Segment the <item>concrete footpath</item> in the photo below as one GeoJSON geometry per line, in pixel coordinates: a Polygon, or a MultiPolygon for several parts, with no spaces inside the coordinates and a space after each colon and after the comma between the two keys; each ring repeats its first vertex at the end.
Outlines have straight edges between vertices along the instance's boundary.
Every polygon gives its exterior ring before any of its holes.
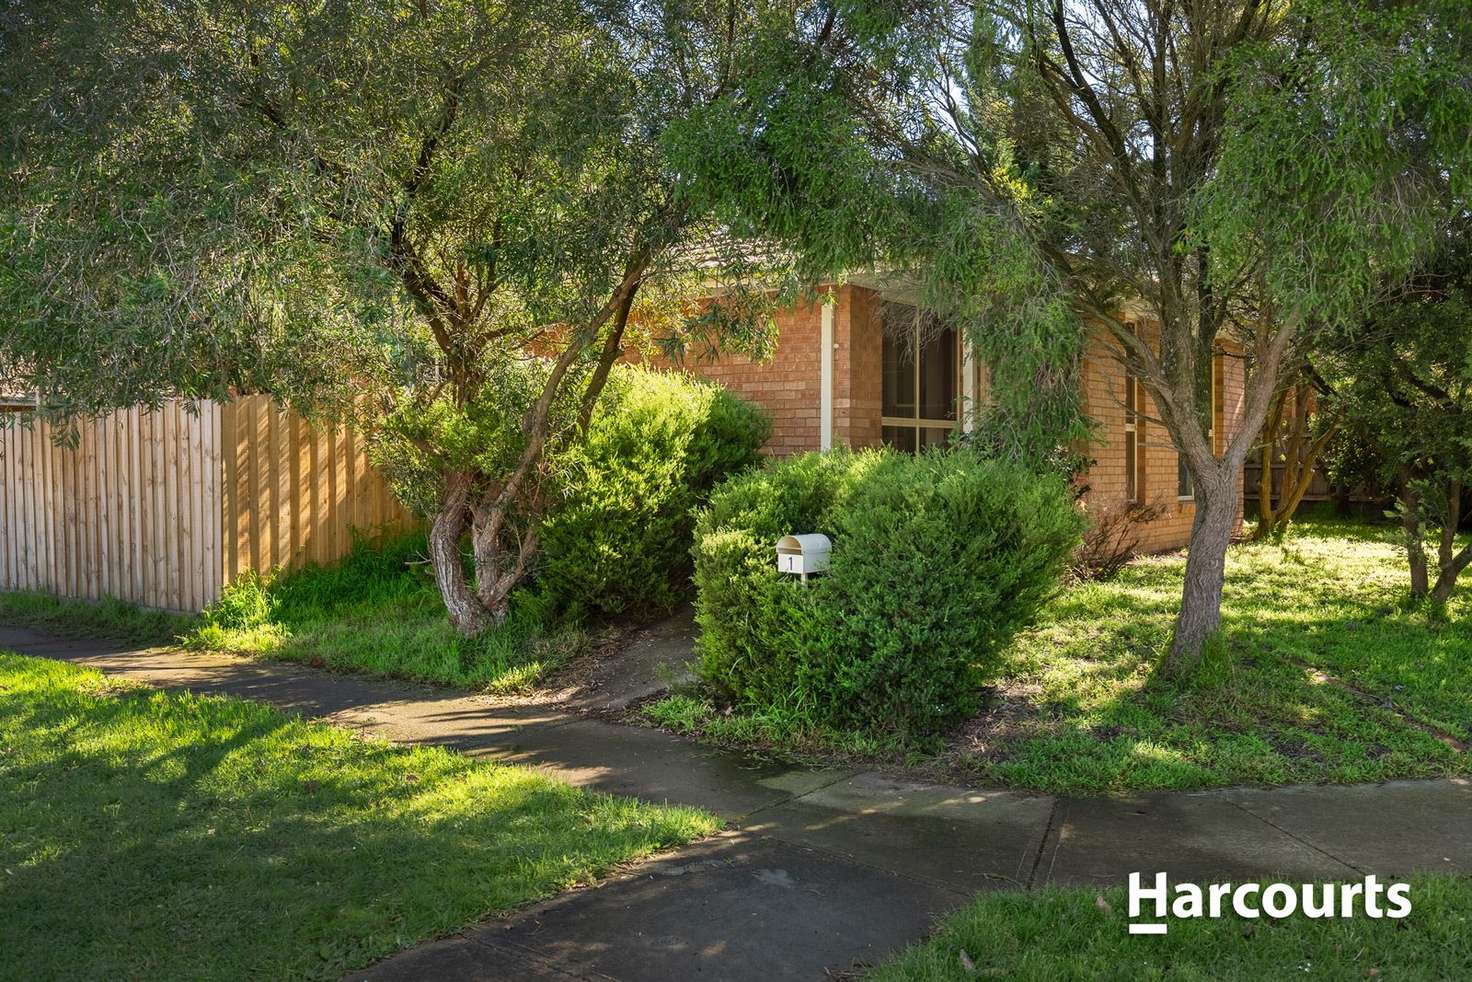
{"type": "Polygon", "coordinates": [[[984,889],[1035,889],[1046,884],[1120,886],[1136,870],[1198,881],[1277,878],[1314,881],[1430,870],[1472,874],[1472,783],[1458,779],[1344,787],[1247,788],[1078,799],[920,783],[857,769],[809,769],[704,747],[663,732],[601,721],[554,706],[507,706],[460,692],[322,672],[301,666],[171,650],[137,650],[54,638],[24,629],[0,628],[0,648],[76,662],[158,685],[249,698],[404,743],[431,744],[542,769],[573,784],[615,794],[701,806],[728,819],[729,831],[589,889],[579,890],[394,956],[358,977],[380,979],[814,980],[857,971],[926,934],[939,918],[984,889]]]}

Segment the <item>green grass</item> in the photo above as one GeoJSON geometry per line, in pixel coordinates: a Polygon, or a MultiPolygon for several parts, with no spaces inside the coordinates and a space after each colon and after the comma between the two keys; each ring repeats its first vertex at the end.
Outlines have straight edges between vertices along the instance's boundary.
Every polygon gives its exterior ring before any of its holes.
{"type": "Polygon", "coordinates": [[[361,542],[339,563],[329,566],[310,565],[266,578],[247,577],[232,585],[185,640],[189,647],[260,655],[324,667],[499,692],[523,692],[590,646],[589,636],[574,625],[557,624],[544,597],[530,588],[515,592],[509,617],[503,626],[471,641],[459,636],[449,623],[425,556],[423,535],[407,535],[385,542],[361,542]]]}
{"type": "Polygon", "coordinates": [[[397,950],[600,876],[624,862],[712,833],[718,822],[702,812],[586,793],[523,768],[476,762],[437,748],[408,749],[365,740],[246,701],[154,691],[65,664],[0,652],[0,978],[333,978],[397,950]]]}
{"type": "Polygon", "coordinates": [[[909,949],[870,974],[869,982],[934,982],[991,978],[1043,982],[1070,980],[1198,980],[1329,979],[1444,980],[1466,978],[1472,971],[1472,879],[1436,875],[1411,880],[1412,913],[1402,921],[1355,919],[1312,920],[1300,917],[1283,920],[1172,920],[1166,936],[1129,936],[1125,893],[1119,889],[1102,894],[1081,890],[986,894],[945,924],[933,940],[909,949]]]}
{"type": "MultiPolygon", "coordinates": [[[[999,697],[929,765],[979,783],[1065,793],[1200,788],[1236,784],[1345,783],[1472,773],[1472,760],[1426,730],[1472,741],[1472,588],[1462,586],[1442,620],[1403,606],[1408,579],[1394,528],[1311,519],[1300,523],[1284,545],[1240,543],[1229,552],[1221,640],[1187,684],[1154,677],[1179,599],[1184,556],[1145,557],[1131,564],[1115,580],[1073,586],[1046,607],[1037,625],[1017,638],[1007,652],[999,697]],[[1330,675],[1364,694],[1356,694],[1329,680],[1330,675]]],[[[831,735],[792,734],[686,695],[655,703],[644,712],[653,723],[730,742],[760,741],[810,751],[819,745],[851,750],[831,735]]]]}
{"type": "Polygon", "coordinates": [[[196,627],[197,617],[145,608],[112,597],[98,602],[61,598],[53,594],[36,591],[0,592],[0,624],[38,628],[52,634],[74,637],[103,637],[126,641],[161,644],[171,643],[196,627]]]}
{"type": "Polygon", "coordinates": [[[818,730],[800,727],[781,714],[766,715],[752,712],[723,711],[697,690],[672,692],[648,704],[639,711],[642,720],[655,726],[723,745],[780,750],[792,756],[810,754],[818,757],[835,752],[863,757],[905,753],[914,749],[881,734],[825,729],[818,730]]]}

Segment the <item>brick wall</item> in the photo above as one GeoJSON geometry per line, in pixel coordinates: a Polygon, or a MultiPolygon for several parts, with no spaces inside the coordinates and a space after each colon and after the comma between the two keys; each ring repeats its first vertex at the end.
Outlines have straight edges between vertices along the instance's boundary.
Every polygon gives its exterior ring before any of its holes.
{"type": "MultiPolygon", "coordinates": [[[[815,302],[778,316],[779,341],[771,362],[757,362],[732,354],[713,361],[692,360],[682,367],[690,374],[719,383],[737,395],[763,407],[773,418],[773,434],[764,451],[779,456],[820,448],[822,304],[815,302]]],[[[878,292],[848,284],[835,291],[833,319],[833,446],[876,447],[881,441],[882,338],[878,292]]],[[[1121,506],[1125,501],[1123,369],[1110,355],[1102,333],[1089,337],[1083,370],[1085,410],[1096,420],[1098,437],[1088,454],[1095,462],[1083,478],[1090,488],[1086,504],[1092,509],[1121,506]]],[[[1143,528],[1138,547],[1147,552],[1179,548],[1188,541],[1195,503],[1177,500],[1177,453],[1162,425],[1142,420],[1138,423],[1144,502],[1162,505],[1163,515],[1143,528]]],[[[1230,355],[1218,358],[1216,445],[1220,453],[1237,430],[1243,391],[1242,360],[1230,355]]],[[[984,404],[988,387],[985,369],[978,365],[977,398],[984,404]]],[[[1141,407],[1145,417],[1157,414],[1147,393],[1141,407]]]]}
{"type": "MultiPolygon", "coordinates": [[[[688,374],[721,384],[733,393],[764,408],[772,416],[773,433],[764,451],[777,456],[820,449],[822,303],[813,302],[778,316],[778,343],[774,357],[769,362],[755,362],[741,355],[724,355],[714,361],[691,359],[681,367],[688,374]]],[[[880,443],[881,361],[882,345],[876,292],[846,285],[834,292],[833,331],[833,446],[875,447],[880,443]]],[[[669,365],[658,357],[652,362],[661,368],[669,365]]]]}
{"type": "MultiPolygon", "coordinates": [[[[725,354],[714,360],[691,357],[680,368],[687,374],[718,383],[734,394],[765,409],[772,417],[772,436],[762,450],[767,453],[780,456],[819,448],[821,381],[820,349],[822,305],[813,304],[777,316],[778,341],[774,356],[770,361],[756,362],[743,355],[725,354]]],[[[661,368],[671,367],[663,357],[650,358],[651,365],[661,368]]],[[[628,361],[639,361],[638,355],[630,355],[628,361]]]]}
{"type": "MultiPolygon", "coordinates": [[[[1102,333],[1093,333],[1088,341],[1083,369],[1085,411],[1095,420],[1097,437],[1088,454],[1094,461],[1083,478],[1090,488],[1085,502],[1091,511],[1120,507],[1126,502],[1125,435],[1125,374],[1122,366],[1111,356],[1102,333]]],[[[1140,481],[1140,501],[1161,507],[1162,515],[1141,529],[1138,547],[1143,552],[1156,552],[1179,548],[1187,544],[1195,511],[1194,502],[1178,500],[1178,455],[1168,433],[1161,424],[1142,419],[1137,422],[1137,439],[1143,460],[1140,481]]],[[[1243,376],[1241,359],[1224,353],[1216,361],[1215,445],[1219,454],[1239,429],[1243,394],[1243,376]]],[[[1147,392],[1140,407],[1144,416],[1152,417],[1158,414],[1147,392]]],[[[1241,523],[1241,474],[1237,476],[1238,528],[1241,523]]],[[[1148,339],[1149,325],[1142,329],[1148,339]]]]}

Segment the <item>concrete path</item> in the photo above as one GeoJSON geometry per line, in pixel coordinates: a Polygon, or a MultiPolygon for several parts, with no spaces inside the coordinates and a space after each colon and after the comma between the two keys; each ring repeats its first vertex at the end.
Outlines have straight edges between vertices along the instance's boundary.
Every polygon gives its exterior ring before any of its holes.
{"type": "Polygon", "coordinates": [[[1277,875],[1290,881],[1401,875],[1422,869],[1472,873],[1472,783],[1465,781],[1400,782],[1374,786],[1247,789],[1075,799],[920,783],[855,769],[807,769],[700,746],[658,731],[610,723],[543,706],[508,707],[464,693],[322,672],[298,666],[168,650],[130,650],[0,627],[0,647],[77,662],[160,685],[251,698],[402,742],[429,744],[541,768],[576,785],[613,793],[702,806],[727,818],[730,831],[618,877],[390,958],[360,977],[378,979],[483,979],[754,980],[811,979],[858,970],[925,934],[938,918],[986,888],[1033,889],[1048,883],[1118,886],[1135,870],[1201,881],[1277,875]]]}

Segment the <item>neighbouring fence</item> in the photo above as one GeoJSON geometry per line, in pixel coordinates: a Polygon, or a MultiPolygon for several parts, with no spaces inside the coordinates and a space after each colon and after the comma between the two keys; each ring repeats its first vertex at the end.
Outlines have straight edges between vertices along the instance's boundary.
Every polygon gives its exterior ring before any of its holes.
{"type": "Polygon", "coordinates": [[[169,401],[156,411],[129,410],[80,422],[74,445],[57,445],[50,425],[25,413],[7,413],[0,429],[0,589],[32,589],[90,599],[112,596],[163,609],[198,610],[217,599],[223,587],[243,572],[338,558],[350,548],[353,529],[409,527],[413,522],[369,465],[355,436],[344,430],[320,431],[262,397],[247,397],[229,403],[169,401]]]}
{"type": "Polygon", "coordinates": [[[227,583],[246,570],[261,571],[313,561],[326,564],[351,549],[353,529],[409,528],[414,522],[390,492],[382,477],[369,465],[362,439],[347,429],[316,430],[300,416],[282,410],[265,396],[250,396],[219,406],[225,438],[223,464],[224,576],[227,583]]]}

